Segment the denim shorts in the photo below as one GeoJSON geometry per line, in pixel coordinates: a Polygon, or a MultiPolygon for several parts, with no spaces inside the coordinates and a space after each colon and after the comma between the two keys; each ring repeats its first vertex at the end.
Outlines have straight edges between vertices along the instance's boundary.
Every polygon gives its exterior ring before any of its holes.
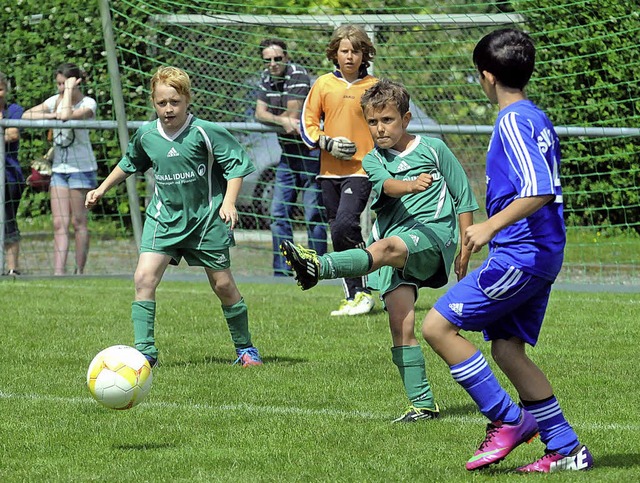
{"type": "Polygon", "coordinates": [[[93,189],[97,187],[97,171],[87,171],[85,172],[61,173],[55,172],[52,174],[50,186],[54,187],[58,187],[70,189],[93,189]]]}

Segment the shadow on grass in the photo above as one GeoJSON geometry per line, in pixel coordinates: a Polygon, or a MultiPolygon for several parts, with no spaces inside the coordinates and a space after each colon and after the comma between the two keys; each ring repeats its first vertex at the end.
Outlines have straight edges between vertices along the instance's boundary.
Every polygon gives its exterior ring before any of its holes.
{"type": "MultiPolygon", "coordinates": [[[[196,359],[176,361],[168,362],[160,361],[158,366],[165,367],[185,367],[195,365],[219,364],[220,365],[233,365],[234,360],[227,357],[222,357],[206,356],[201,359],[196,359]]],[[[307,363],[309,359],[288,357],[270,356],[262,357],[263,362],[266,364],[275,364],[289,366],[291,365],[307,363]]]]}
{"type": "Polygon", "coordinates": [[[175,444],[165,443],[142,443],[138,444],[128,444],[114,445],[113,449],[117,450],[134,451],[139,451],[160,449],[171,448],[175,447],[175,444]]]}
{"type": "Polygon", "coordinates": [[[451,416],[476,416],[481,417],[481,416],[476,405],[470,403],[470,404],[457,405],[449,406],[442,406],[441,409],[442,413],[442,417],[451,416]]]}
{"type": "Polygon", "coordinates": [[[594,454],[594,468],[606,467],[609,468],[627,468],[640,466],[640,454],[635,453],[633,454],[610,454],[599,456],[598,454],[594,454]]]}
{"type": "MultiPolygon", "coordinates": [[[[590,473],[595,470],[596,471],[600,468],[615,468],[620,469],[636,467],[640,466],[640,454],[611,454],[607,455],[601,456],[594,455],[594,465],[592,469],[587,472],[590,473]]],[[[508,474],[522,474],[516,472],[517,467],[505,468],[491,466],[484,469],[474,471],[474,473],[485,475],[495,475],[493,476],[508,474]]]]}
{"type": "MultiPolygon", "coordinates": [[[[268,364],[293,365],[303,363],[307,363],[308,359],[288,357],[266,356],[267,357],[262,357],[263,363],[268,364]]],[[[210,357],[205,357],[204,360],[205,363],[211,363],[227,365],[233,364],[234,361],[230,361],[228,358],[210,357]]]]}

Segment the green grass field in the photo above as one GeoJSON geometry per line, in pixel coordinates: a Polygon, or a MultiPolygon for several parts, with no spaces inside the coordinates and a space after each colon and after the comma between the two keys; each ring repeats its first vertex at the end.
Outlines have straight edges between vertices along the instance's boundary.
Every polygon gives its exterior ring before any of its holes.
{"type": "MultiPolygon", "coordinates": [[[[446,366],[424,345],[427,369],[444,417],[407,426],[390,423],[407,405],[396,367],[391,362],[388,322],[379,305],[371,315],[345,319],[328,317],[342,293],[337,285],[321,285],[310,292],[302,292],[292,284],[239,284],[249,306],[254,341],[266,362],[263,367],[247,369],[231,365],[234,353],[219,304],[205,282],[164,281],[159,288],[156,332],[162,365],[154,370],[154,384],[148,399],[128,412],[104,409],[92,399],[86,387],[86,370],[93,356],[106,346],[132,343],[130,308],[133,292],[131,279],[68,278],[51,280],[7,280],[0,283],[1,314],[0,355],[0,481],[59,482],[324,481],[427,481],[431,482],[543,480],[547,477],[534,475],[517,477],[509,471],[542,455],[543,447],[539,440],[516,449],[504,462],[484,472],[467,473],[463,465],[483,437],[485,422],[466,393],[452,380],[446,366]]],[[[552,481],[638,481],[640,467],[637,350],[640,333],[640,294],[554,291],[539,347],[529,352],[548,374],[569,420],[593,453],[596,467],[592,472],[555,474],[552,481]]],[[[422,318],[439,292],[422,290],[417,313],[422,318]]],[[[488,356],[488,347],[477,334],[468,334],[488,356]]]]}

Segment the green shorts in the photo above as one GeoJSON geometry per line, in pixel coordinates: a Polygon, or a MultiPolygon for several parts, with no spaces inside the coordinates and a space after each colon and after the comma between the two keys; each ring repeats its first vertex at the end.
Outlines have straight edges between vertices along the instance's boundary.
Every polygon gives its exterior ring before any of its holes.
{"type": "Polygon", "coordinates": [[[435,234],[426,225],[416,225],[412,229],[391,235],[400,238],[407,247],[408,255],[404,268],[398,269],[388,266],[382,267],[368,276],[369,280],[368,284],[369,288],[379,291],[381,297],[394,290],[401,285],[413,285],[416,289],[416,299],[418,289],[422,287],[438,288],[444,286],[448,281],[450,267],[445,266],[442,253],[435,234]]]}
{"type": "Polygon", "coordinates": [[[231,262],[230,257],[229,248],[225,248],[217,250],[207,250],[187,248],[153,248],[141,246],[140,252],[158,253],[170,256],[172,259],[170,265],[178,265],[183,257],[189,266],[200,266],[214,270],[224,270],[230,268],[231,262]]]}

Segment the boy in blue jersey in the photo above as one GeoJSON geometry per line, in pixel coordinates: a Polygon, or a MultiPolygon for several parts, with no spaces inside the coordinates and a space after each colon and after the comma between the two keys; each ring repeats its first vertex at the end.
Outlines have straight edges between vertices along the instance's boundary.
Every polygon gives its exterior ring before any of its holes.
{"type": "Polygon", "coordinates": [[[400,84],[383,79],[365,91],[360,100],[363,113],[376,147],[364,157],[362,164],[377,195],[372,205],[377,216],[367,246],[319,256],[314,252],[285,241],[280,247],[304,291],[320,280],[369,275],[369,287],[379,291],[388,313],[393,346],[391,350],[393,362],[398,368],[411,407],[394,422],[411,422],[438,417],[439,411],[426,375],[424,356],[415,335],[415,305],[420,287],[440,287],[447,283],[451,267],[455,260],[455,271],[459,278],[465,275],[470,254],[464,246],[456,258],[459,230],[463,230],[473,223],[473,213],[478,207],[464,169],[445,143],[439,139],[409,134],[407,128],[411,118],[409,92],[400,84]]]}
{"type": "Polygon", "coordinates": [[[160,67],[151,79],[151,97],[158,119],[140,127],[131,140],[123,158],[98,188],[88,192],[85,203],[87,207],[93,207],[106,192],[132,174],[153,168],[156,189],[147,209],[138,263],[134,277],[135,297],[132,307],[135,347],[155,366],[158,356],[155,339],[156,290],[168,265],[177,265],[183,257],[189,265],[203,267],[213,290],[219,299],[236,351],[236,362],[245,367],[263,364],[257,350],[252,344],[248,323],[248,310],[231,274],[229,247],[234,246],[233,230],[239,218],[235,205],[243,177],[256,170],[248,156],[234,137],[226,130],[214,123],[198,119],[190,113],[191,83],[187,73],[174,67],[160,67]]]}
{"type": "Polygon", "coordinates": [[[492,32],[480,40],[473,51],[473,61],[480,74],[480,84],[490,101],[499,105],[499,111],[487,154],[486,167],[487,194],[486,201],[488,220],[468,227],[463,234],[463,243],[469,251],[476,252],[489,243],[489,255],[482,265],[453,287],[437,301],[424,320],[422,330],[424,338],[449,366],[452,376],[469,394],[489,421],[484,441],[466,465],[467,470],[483,468],[502,460],[517,446],[534,438],[539,432],[546,449],[545,456],[530,464],[516,469],[520,472],[548,472],[589,469],[593,463],[592,456],[566,420],[546,376],[526,355],[525,344],[536,345],[553,283],[561,268],[565,241],[561,187],[559,178],[560,160],[559,140],[548,117],[525,96],[524,89],[534,70],[535,46],[527,34],[511,28],[492,32]],[[481,352],[459,334],[460,330],[483,331],[485,339],[491,342],[492,357],[517,390],[522,407],[515,403],[498,382],[481,352]]]}

